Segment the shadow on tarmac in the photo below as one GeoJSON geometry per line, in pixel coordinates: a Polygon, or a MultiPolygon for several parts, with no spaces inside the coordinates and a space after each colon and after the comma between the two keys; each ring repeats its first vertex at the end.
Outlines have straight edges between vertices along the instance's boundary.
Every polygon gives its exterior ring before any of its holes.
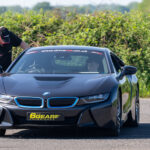
{"type": "Polygon", "coordinates": [[[15,129],[16,132],[12,134],[6,134],[6,136],[2,138],[24,139],[145,139],[150,138],[150,123],[141,123],[139,126],[134,128],[124,127],[121,128],[121,132],[119,137],[112,137],[107,129],[88,128],[82,128],[78,129],[74,128],[58,127],[44,128],[32,129],[28,129],[18,130],[18,133],[15,129]]]}

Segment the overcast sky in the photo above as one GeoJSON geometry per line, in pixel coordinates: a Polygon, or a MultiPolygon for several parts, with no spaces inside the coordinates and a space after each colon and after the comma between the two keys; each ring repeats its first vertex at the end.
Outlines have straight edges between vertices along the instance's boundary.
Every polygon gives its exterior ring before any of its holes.
{"type": "Polygon", "coordinates": [[[75,4],[77,5],[92,4],[99,4],[108,3],[106,4],[110,3],[114,3],[117,4],[126,5],[132,2],[140,2],[143,0],[0,0],[0,6],[6,6],[19,5],[23,7],[31,7],[35,5],[36,3],[46,1],[51,3],[51,5],[71,5],[75,4]]]}

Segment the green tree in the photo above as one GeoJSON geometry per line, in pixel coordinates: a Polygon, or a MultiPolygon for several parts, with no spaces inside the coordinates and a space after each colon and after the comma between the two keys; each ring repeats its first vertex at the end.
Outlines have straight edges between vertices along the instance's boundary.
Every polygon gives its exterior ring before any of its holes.
{"type": "Polygon", "coordinates": [[[141,10],[144,12],[150,12],[150,0],[143,0],[142,3],[139,4],[140,11],[141,10]]]}
{"type": "Polygon", "coordinates": [[[139,4],[138,2],[134,2],[130,3],[127,7],[131,10],[132,9],[137,9],[139,4]]]}
{"type": "Polygon", "coordinates": [[[1,6],[0,9],[0,14],[6,12],[7,11],[7,7],[1,6]]]}
{"type": "Polygon", "coordinates": [[[52,7],[49,2],[40,2],[42,3],[37,3],[33,8],[33,10],[40,11],[40,9],[43,9],[43,11],[51,10],[52,8],[52,7]]]}
{"type": "Polygon", "coordinates": [[[20,6],[18,5],[14,6],[11,6],[7,7],[8,12],[9,11],[22,13],[24,9],[20,6]]]}

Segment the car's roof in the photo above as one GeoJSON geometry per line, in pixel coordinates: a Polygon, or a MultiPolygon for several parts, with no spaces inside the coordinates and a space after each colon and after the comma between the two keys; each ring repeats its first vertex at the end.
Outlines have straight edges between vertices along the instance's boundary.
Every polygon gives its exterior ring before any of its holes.
{"type": "Polygon", "coordinates": [[[85,46],[71,45],[57,45],[55,46],[45,46],[37,47],[33,47],[27,50],[30,50],[28,51],[37,50],[45,50],[52,49],[56,50],[54,49],[61,50],[69,50],[67,49],[75,50],[79,50],[77,49],[82,50],[90,50],[105,51],[111,51],[107,48],[96,47],[90,46],[85,46]]]}

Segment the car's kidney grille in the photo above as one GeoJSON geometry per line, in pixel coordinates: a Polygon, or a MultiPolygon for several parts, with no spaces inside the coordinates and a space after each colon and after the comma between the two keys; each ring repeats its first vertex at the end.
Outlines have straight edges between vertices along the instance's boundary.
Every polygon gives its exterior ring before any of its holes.
{"type": "Polygon", "coordinates": [[[39,108],[43,107],[44,104],[43,99],[39,98],[35,98],[25,97],[19,97],[15,98],[15,101],[17,105],[21,107],[25,107],[30,108],[28,107],[33,108],[39,108]]]}
{"type": "Polygon", "coordinates": [[[71,98],[67,97],[59,98],[61,97],[56,97],[54,98],[49,98],[48,101],[48,107],[53,107],[53,108],[57,107],[58,108],[71,107],[75,106],[78,100],[78,98],[76,97],[69,97],[71,98]]]}

